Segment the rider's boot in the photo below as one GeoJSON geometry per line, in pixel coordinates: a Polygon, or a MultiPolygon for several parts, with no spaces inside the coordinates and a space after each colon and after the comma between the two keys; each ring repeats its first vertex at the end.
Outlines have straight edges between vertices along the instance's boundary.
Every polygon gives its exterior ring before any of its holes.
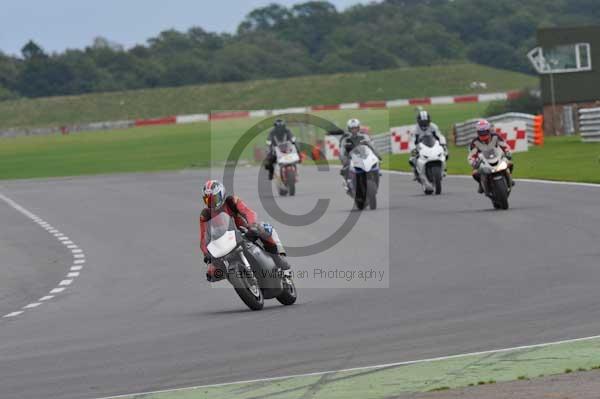
{"type": "Polygon", "coordinates": [[[291,266],[287,260],[287,256],[283,253],[281,254],[273,254],[273,258],[277,267],[283,271],[290,270],[291,266]]]}
{"type": "Polygon", "coordinates": [[[413,175],[413,180],[418,182],[419,180],[419,179],[416,168],[415,160],[412,158],[410,158],[408,162],[409,164],[412,168],[414,176],[413,175]]]}
{"type": "Polygon", "coordinates": [[[273,165],[271,165],[267,167],[268,173],[268,178],[270,181],[273,180],[274,173],[274,169],[273,165]]]}
{"type": "Polygon", "coordinates": [[[473,172],[472,176],[474,180],[478,183],[478,193],[483,195],[484,191],[481,181],[481,177],[477,172],[473,172]]]}

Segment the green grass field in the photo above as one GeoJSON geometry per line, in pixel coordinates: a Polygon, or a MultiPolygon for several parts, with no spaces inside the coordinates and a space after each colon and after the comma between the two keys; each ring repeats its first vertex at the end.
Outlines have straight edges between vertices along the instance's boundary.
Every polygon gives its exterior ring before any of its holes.
{"type": "Polygon", "coordinates": [[[232,110],[269,109],[308,105],[335,104],[347,102],[393,99],[503,91],[538,86],[538,79],[532,76],[471,64],[450,65],[399,69],[374,72],[301,77],[288,79],[258,81],[121,92],[0,102],[0,128],[42,126],[56,126],[110,120],[125,120],[183,114],[205,113],[221,110],[232,110]],[[487,82],[487,90],[469,88],[472,81],[487,82]]]}
{"type": "MultiPolygon", "coordinates": [[[[0,140],[0,179],[13,179],[146,171],[177,170],[196,167],[208,167],[213,160],[218,164],[225,159],[240,136],[259,120],[237,120],[193,124],[149,127],[107,132],[84,133],[67,136],[20,137],[0,140]]],[[[582,144],[578,137],[547,138],[544,148],[533,148],[529,152],[515,155],[516,177],[536,178],[600,183],[600,144],[582,144]]],[[[358,117],[375,132],[386,131],[390,125],[399,125],[413,123],[415,110],[406,107],[390,110],[362,110],[321,112],[316,115],[331,120],[341,127],[349,117],[358,117]]],[[[486,104],[434,105],[428,108],[447,136],[453,123],[480,116],[486,104]]],[[[471,173],[466,160],[466,149],[451,146],[450,173],[457,174],[471,173]]],[[[408,171],[407,155],[386,156],[386,166],[392,169],[408,171]]],[[[263,132],[244,151],[243,158],[252,160],[254,145],[263,145],[265,137],[263,132]]]]}

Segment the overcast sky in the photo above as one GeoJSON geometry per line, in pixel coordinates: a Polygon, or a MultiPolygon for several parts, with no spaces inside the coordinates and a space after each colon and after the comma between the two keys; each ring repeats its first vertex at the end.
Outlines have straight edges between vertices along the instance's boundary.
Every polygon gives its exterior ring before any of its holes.
{"type": "MultiPolygon", "coordinates": [[[[67,48],[82,48],[91,43],[94,37],[101,36],[129,47],[137,43],[144,43],[147,38],[154,36],[161,31],[170,28],[185,30],[192,26],[200,26],[208,31],[233,32],[247,13],[256,8],[274,2],[266,0],[60,0],[1,0],[0,51],[11,54],[20,54],[20,49],[28,40],[32,39],[42,46],[47,52],[61,51],[67,48]]],[[[340,10],[355,4],[368,1],[352,0],[329,0],[340,10]]],[[[289,6],[304,1],[292,0],[276,0],[277,3],[289,6]]]]}

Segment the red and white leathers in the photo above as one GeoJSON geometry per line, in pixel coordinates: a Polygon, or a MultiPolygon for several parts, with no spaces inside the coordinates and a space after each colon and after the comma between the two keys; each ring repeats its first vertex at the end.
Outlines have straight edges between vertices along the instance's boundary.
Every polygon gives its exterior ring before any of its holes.
{"type": "Polygon", "coordinates": [[[506,142],[499,135],[495,133],[490,133],[487,142],[482,140],[478,137],[472,140],[470,146],[470,150],[468,156],[468,161],[472,166],[477,161],[480,153],[490,149],[494,149],[498,147],[503,150],[504,153],[510,157],[511,153],[510,148],[506,142]]]}
{"type": "Polygon", "coordinates": [[[258,224],[256,212],[249,207],[243,200],[236,196],[227,196],[224,204],[220,209],[216,210],[204,208],[200,216],[200,246],[202,251],[205,256],[209,256],[207,245],[207,233],[208,223],[212,217],[217,215],[221,212],[225,212],[232,218],[238,228],[242,227],[247,229],[255,224],[259,229],[260,237],[264,244],[267,251],[274,253],[284,253],[283,247],[275,231],[271,234],[260,230],[264,230],[263,226],[258,224]]]}
{"type": "MultiPolygon", "coordinates": [[[[471,142],[468,157],[468,161],[473,168],[472,175],[474,179],[479,183],[479,193],[483,193],[483,189],[481,183],[481,177],[478,170],[479,160],[479,154],[487,150],[499,147],[510,161],[512,157],[509,145],[497,134],[490,132],[487,140],[483,139],[483,140],[478,136],[471,142]]],[[[513,170],[513,163],[509,162],[509,168],[511,175],[513,170]]]]}
{"type": "MultiPolygon", "coordinates": [[[[252,209],[240,198],[236,196],[226,196],[223,206],[217,209],[204,208],[200,216],[200,247],[206,259],[210,259],[210,255],[207,248],[207,235],[208,225],[211,218],[222,212],[226,212],[231,217],[238,228],[252,228],[256,229],[258,236],[263,244],[266,251],[276,256],[275,259],[280,267],[280,255],[285,255],[285,250],[277,233],[272,226],[257,222],[257,213],[252,209]]],[[[217,270],[210,263],[207,273],[207,278],[217,270]]],[[[284,268],[290,268],[285,263],[284,268]]]]}

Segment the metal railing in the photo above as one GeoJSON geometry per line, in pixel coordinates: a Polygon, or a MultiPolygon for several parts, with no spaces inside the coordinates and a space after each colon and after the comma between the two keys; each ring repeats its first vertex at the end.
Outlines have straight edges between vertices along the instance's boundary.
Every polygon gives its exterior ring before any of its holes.
{"type": "Polygon", "coordinates": [[[583,142],[600,142],[600,108],[589,108],[585,109],[579,109],[579,121],[580,131],[581,137],[583,142]]]}
{"type": "Polygon", "coordinates": [[[387,154],[391,153],[391,133],[388,132],[386,133],[379,134],[372,136],[373,145],[376,150],[381,154],[387,154]]]}

